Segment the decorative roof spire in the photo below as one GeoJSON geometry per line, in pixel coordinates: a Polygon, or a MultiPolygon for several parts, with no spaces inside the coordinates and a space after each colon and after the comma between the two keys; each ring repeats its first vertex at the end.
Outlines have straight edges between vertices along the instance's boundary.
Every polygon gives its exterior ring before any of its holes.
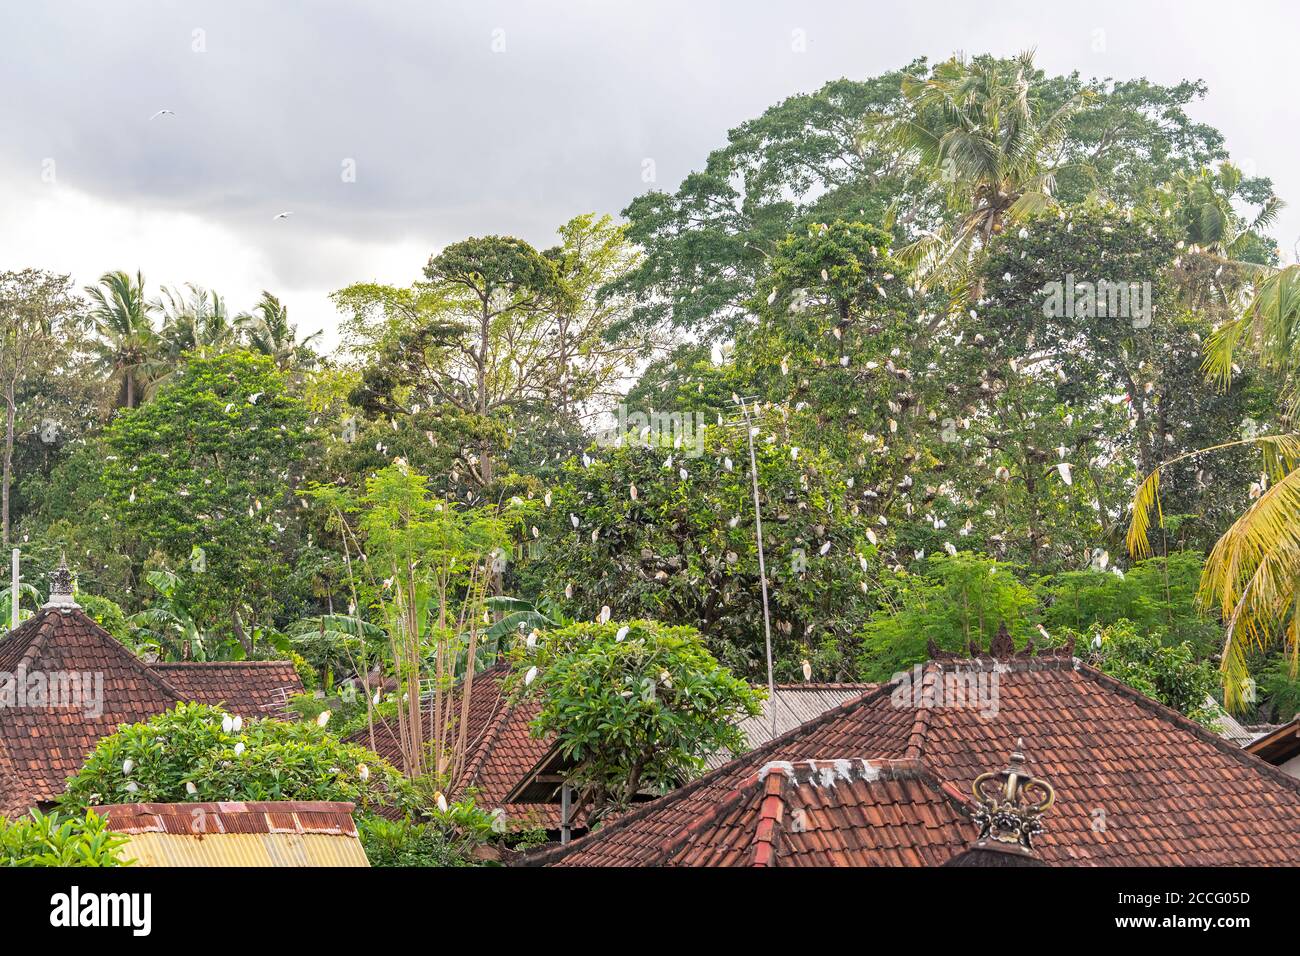
{"type": "Polygon", "coordinates": [[[66,609],[79,608],[73,597],[73,578],[66,561],[66,552],[61,557],[59,566],[49,574],[49,599],[43,607],[49,609],[66,609]]]}
{"type": "Polygon", "coordinates": [[[1025,768],[1024,740],[1019,738],[1006,769],[983,774],[976,778],[972,789],[978,805],[972,819],[982,827],[977,846],[990,844],[1017,845],[1024,853],[1032,852],[1032,839],[1044,831],[1040,818],[1054,805],[1055,789],[1044,780],[1031,776],[1025,768]]]}

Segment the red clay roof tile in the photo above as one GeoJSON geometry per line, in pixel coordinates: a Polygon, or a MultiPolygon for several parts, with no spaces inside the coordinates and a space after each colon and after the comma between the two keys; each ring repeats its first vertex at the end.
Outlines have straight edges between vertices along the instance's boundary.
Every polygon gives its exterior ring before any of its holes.
{"type": "Polygon", "coordinates": [[[997,677],[996,715],[980,708],[891,699],[891,685],[840,706],[665,797],[634,810],[567,847],[532,855],[524,863],[571,865],[706,865],[739,837],[726,835],[736,824],[718,822],[707,838],[699,833],[701,819],[720,821],[761,767],[773,761],[863,759],[885,766],[900,758],[922,761],[933,778],[920,793],[918,780],[897,775],[871,781],[869,788],[800,792],[785,803],[813,815],[818,825],[800,835],[802,846],[819,849],[785,856],[786,831],[781,831],[779,864],[813,861],[822,866],[839,859],[933,865],[976,835],[968,823],[957,841],[947,809],[965,800],[976,775],[1002,767],[1017,739],[1023,737],[1030,771],[1052,784],[1058,797],[1035,848],[1041,861],[1051,864],[1102,865],[1259,865],[1291,863],[1300,858],[1300,783],[1140,693],[1068,657],[1037,657],[994,662],[991,658],[928,664],[924,683],[932,686],[946,673],[981,671],[997,677]],[[664,852],[664,833],[688,833],[690,845],[664,852]]]}

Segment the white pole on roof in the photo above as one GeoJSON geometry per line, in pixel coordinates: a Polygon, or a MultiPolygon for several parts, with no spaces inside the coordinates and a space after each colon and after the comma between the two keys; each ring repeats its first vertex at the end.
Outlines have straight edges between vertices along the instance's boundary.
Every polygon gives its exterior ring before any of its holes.
{"type": "Polygon", "coordinates": [[[20,581],[20,549],[14,547],[12,555],[11,590],[10,594],[11,608],[11,630],[15,630],[19,627],[20,593],[19,589],[20,581]]]}
{"type": "Polygon", "coordinates": [[[771,718],[771,732],[774,739],[777,735],[776,698],[775,693],[770,625],[770,619],[761,516],[760,496],[752,426],[749,407],[743,398],[736,397],[744,417],[750,462],[761,592],[762,600],[768,687],[769,691],[768,705],[771,718]]]}

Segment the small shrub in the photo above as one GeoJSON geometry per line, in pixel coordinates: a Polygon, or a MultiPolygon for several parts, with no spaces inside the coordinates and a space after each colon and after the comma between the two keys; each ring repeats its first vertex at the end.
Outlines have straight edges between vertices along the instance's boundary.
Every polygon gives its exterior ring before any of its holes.
{"type": "Polygon", "coordinates": [[[15,867],[49,866],[54,867],[117,867],[131,864],[119,856],[119,851],[127,841],[126,837],[108,829],[106,819],[90,811],[81,816],[62,818],[57,814],[43,814],[34,809],[29,816],[12,821],[0,817],[0,866],[15,867]]]}
{"type": "Polygon", "coordinates": [[[329,800],[354,802],[360,810],[409,806],[411,786],[394,767],[361,746],[344,743],[316,724],[249,718],[232,727],[232,717],[218,708],[200,704],[181,704],[147,722],[126,726],[100,740],[80,771],[70,781],[61,802],[65,810],[83,811],[89,806],[136,802],[178,802],[248,800],[329,800]]]}

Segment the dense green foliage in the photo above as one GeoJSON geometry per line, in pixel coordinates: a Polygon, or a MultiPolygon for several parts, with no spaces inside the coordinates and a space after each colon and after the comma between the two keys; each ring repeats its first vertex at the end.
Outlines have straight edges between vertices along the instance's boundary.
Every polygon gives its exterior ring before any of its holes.
{"type": "MultiPolygon", "coordinates": [[[[1222,648],[1233,605],[1213,595],[1239,593],[1241,561],[1216,560],[1211,550],[1255,498],[1276,540],[1290,541],[1299,497],[1284,484],[1296,459],[1276,439],[1293,428],[1295,273],[1266,231],[1280,203],[1269,180],[1233,165],[1222,133],[1191,118],[1205,85],[1045,75],[1029,58],[977,55],[829,82],[737,124],[680,184],[632,198],[621,222],[597,213],[572,216],[547,248],[505,235],[466,236],[411,264],[406,285],[339,279],[340,349],[319,356],[269,292],[245,313],[197,285],[152,298],[142,273],[110,272],[78,298],[66,276],[26,271],[0,281],[0,342],[9,342],[5,490],[12,540],[24,547],[24,610],[38,606],[48,573],[66,550],[87,609],[136,652],[192,661],[291,655],[329,698],[298,702],[307,716],[332,707],[352,730],[377,713],[414,728],[420,686],[444,708],[432,742],[410,734],[401,768],[411,777],[453,775],[465,753],[445,690],[500,654],[555,654],[528,692],[570,686],[546,720],[592,748],[598,723],[569,681],[636,681],[629,698],[601,699],[640,742],[663,734],[662,763],[584,749],[591,800],[618,803],[629,774],[656,788],[690,773],[718,711],[680,726],[654,671],[661,653],[675,687],[702,679],[726,710],[740,682],[765,683],[765,601],[777,680],[883,680],[929,653],[983,647],[1004,623],[1018,646],[1113,635],[1099,666],[1190,713],[1204,667],[1257,674],[1256,717],[1293,714],[1300,699],[1291,660],[1272,639],[1299,632],[1286,587],[1251,618],[1251,642],[1222,648]],[[1135,490],[1163,462],[1148,551],[1128,551],[1135,490]],[[597,620],[633,620],[645,658],[611,637],[620,628],[597,620]],[[595,642],[585,655],[552,640],[581,632],[595,642]],[[761,575],[753,481],[757,480],[766,582],[761,575]],[[46,361],[16,361],[18,343],[46,351],[46,361]]],[[[271,742],[212,776],[241,767],[266,788],[271,742]]],[[[438,838],[414,829],[385,839],[436,857],[438,838]]],[[[1260,539],[1237,528],[1241,554],[1265,554],[1260,539]]]]}
{"type": "Polygon", "coordinates": [[[1173,644],[1163,643],[1153,636],[1140,633],[1130,622],[1122,620],[1096,631],[1089,641],[1083,634],[1080,642],[1088,640],[1082,657],[1104,672],[1146,695],[1203,723],[1212,724],[1216,713],[1206,704],[1217,682],[1213,667],[1198,658],[1192,645],[1186,642],[1173,644]]]}
{"type": "Polygon", "coordinates": [[[578,625],[557,629],[519,645],[512,654],[521,693],[538,695],[542,704],[532,729],[536,735],[555,734],[560,755],[571,767],[566,777],[579,792],[577,807],[589,809],[594,820],[607,811],[626,807],[639,791],[664,792],[690,779],[704,768],[704,758],[721,748],[740,753],[746,747],[736,719],[760,712],[760,694],[719,666],[691,627],[669,627],[643,620],[578,625]]]}
{"type": "Polygon", "coordinates": [[[106,819],[88,810],[82,815],[61,816],[57,813],[44,814],[34,809],[28,816],[11,821],[0,817],[0,866],[13,867],[45,866],[64,867],[116,867],[130,864],[130,859],[124,859],[122,848],[127,841],[125,836],[108,829],[106,819]]]}
{"type": "Polygon", "coordinates": [[[387,807],[405,807],[412,797],[408,783],[392,766],[360,746],[341,742],[315,722],[285,722],[272,719],[240,718],[233,724],[231,715],[208,705],[182,704],[147,722],[126,726],[99,741],[81,770],[71,778],[61,802],[65,809],[78,812],[92,806],[136,802],[190,802],[236,800],[326,800],[354,802],[361,811],[387,807]]]}

